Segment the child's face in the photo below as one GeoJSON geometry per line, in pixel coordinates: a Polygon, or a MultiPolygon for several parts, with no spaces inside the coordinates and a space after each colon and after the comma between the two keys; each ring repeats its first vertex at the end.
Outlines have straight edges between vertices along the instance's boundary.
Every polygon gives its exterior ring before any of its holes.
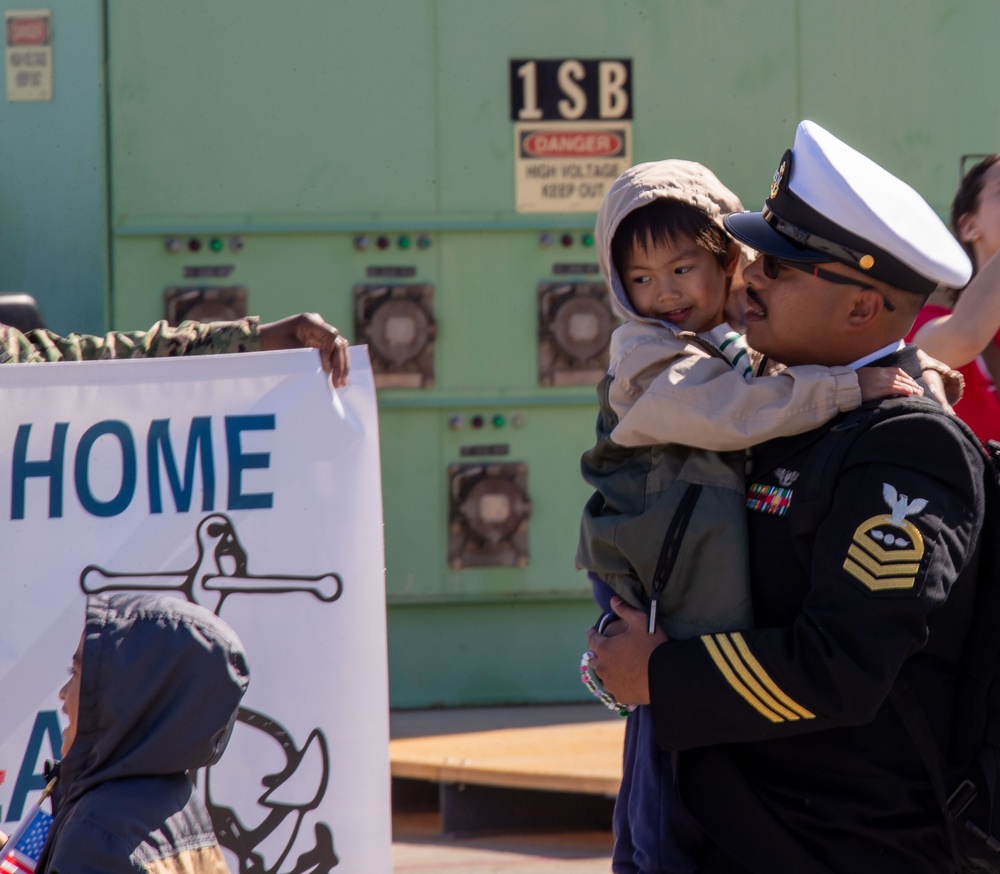
{"type": "Polygon", "coordinates": [[[75,738],[77,726],[80,692],[80,682],[84,637],[82,633],[79,643],[73,656],[69,679],[61,689],[58,695],[63,702],[62,710],[66,715],[69,722],[63,732],[63,740],[61,753],[64,758],[75,738]]]}
{"type": "Polygon", "coordinates": [[[728,288],[728,280],[735,266],[735,258],[730,258],[733,267],[723,267],[716,256],[686,236],[675,240],[652,246],[637,244],[625,260],[621,279],[634,309],[639,315],[668,322],[683,330],[701,332],[717,327],[723,320],[728,288]]]}

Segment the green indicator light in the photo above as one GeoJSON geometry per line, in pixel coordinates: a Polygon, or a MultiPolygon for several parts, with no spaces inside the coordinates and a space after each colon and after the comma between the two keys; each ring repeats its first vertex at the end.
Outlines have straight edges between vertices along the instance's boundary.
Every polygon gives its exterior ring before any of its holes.
{"type": "Polygon", "coordinates": [[[214,252],[220,252],[223,248],[223,241],[217,238],[213,238],[210,242],[210,249],[214,252]]]}
{"type": "Polygon", "coordinates": [[[404,249],[408,249],[411,244],[411,239],[407,236],[404,235],[399,237],[398,242],[399,248],[404,249]]]}
{"type": "Polygon", "coordinates": [[[582,235],[581,242],[584,247],[592,247],[594,243],[594,238],[592,234],[587,233],[582,235]]]}
{"type": "Polygon", "coordinates": [[[505,416],[498,414],[493,416],[492,420],[492,424],[497,428],[502,428],[506,423],[505,416]]]}

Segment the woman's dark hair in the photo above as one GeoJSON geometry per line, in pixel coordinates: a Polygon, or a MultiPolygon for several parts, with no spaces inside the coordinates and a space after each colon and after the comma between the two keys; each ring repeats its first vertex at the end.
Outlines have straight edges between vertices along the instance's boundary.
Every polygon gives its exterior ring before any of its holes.
{"type": "Polygon", "coordinates": [[[622,276],[622,266],[637,246],[658,246],[667,243],[675,243],[682,238],[688,238],[715,256],[725,268],[730,241],[727,234],[701,209],[688,203],[670,198],[659,198],[629,213],[621,222],[615,232],[611,244],[612,261],[619,276],[622,276]]]}
{"type": "MultiPolygon", "coordinates": [[[[951,225],[953,233],[959,237],[959,222],[964,215],[974,212],[978,207],[978,201],[983,188],[985,173],[1000,160],[1000,154],[993,154],[985,158],[974,166],[965,174],[955,195],[951,209],[951,225]]],[[[975,266],[975,259],[972,245],[959,240],[975,266]]]]}

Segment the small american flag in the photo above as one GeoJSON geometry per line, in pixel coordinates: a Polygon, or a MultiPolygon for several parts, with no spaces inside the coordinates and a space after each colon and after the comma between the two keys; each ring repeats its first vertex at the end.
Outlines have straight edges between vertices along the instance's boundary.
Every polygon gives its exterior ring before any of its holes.
{"type": "Polygon", "coordinates": [[[39,857],[44,846],[53,818],[36,804],[29,811],[18,828],[0,851],[0,873],[5,874],[33,874],[39,857]]]}

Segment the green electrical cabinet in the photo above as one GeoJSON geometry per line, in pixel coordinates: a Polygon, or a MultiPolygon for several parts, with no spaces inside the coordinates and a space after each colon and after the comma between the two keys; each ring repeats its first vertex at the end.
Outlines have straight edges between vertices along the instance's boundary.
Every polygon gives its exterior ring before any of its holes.
{"type": "Polygon", "coordinates": [[[596,618],[587,579],[573,564],[580,508],[587,497],[577,462],[592,440],[598,382],[613,326],[590,235],[601,191],[627,164],[673,156],[700,160],[757,209],[800,118],[813,118],[912,183],[945,214],[963,155],[1000,149],[998,109],[976,92],[997,79],[996,34],[1000,8],[991,2],[742,0],[375,0],[364,5],[331,0],[177,0],[171,3],[52,1],[54,93],[49,103],[5,103],[0,114],[0,285],[34,293],[57,329],[139,328],[160,319],[258,314],[267,319],[314,309],[370,350],[379,386],[391,702],[396,708],[584,699],[577,668],[586,627],[596,618]]]}

